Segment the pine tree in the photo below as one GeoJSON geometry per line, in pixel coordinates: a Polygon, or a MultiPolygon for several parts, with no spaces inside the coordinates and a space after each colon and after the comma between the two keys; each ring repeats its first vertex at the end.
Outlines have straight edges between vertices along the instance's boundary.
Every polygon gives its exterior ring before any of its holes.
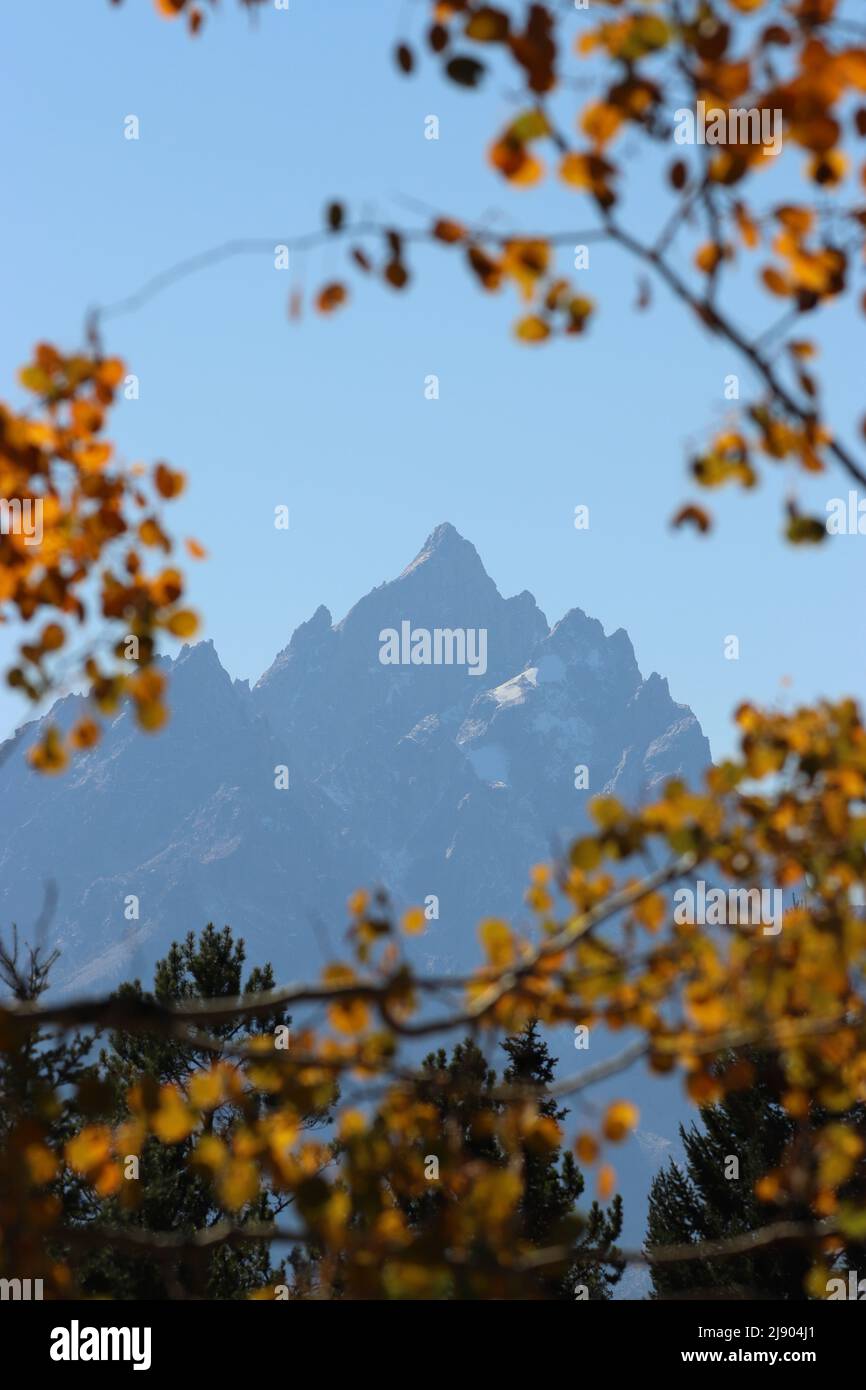
{"type": "MultiPolygon", "coordinates": [[[[585,1251],[614,1247],[622,1229],[622,1200],[618,1193],[607,1211],[594,1201],[585,1220],[578,1217],[575,1207],[586,1185],[570,1150],[523,1145],[524,1191],[521,1206],[522,1234],[535,1248],[574,1243],[574,1255],[564,1275],[552,1277],[540,1273],[538,1280],[539,1296],[548,1299],[575,1299],[577,1290],[584,1287],[591,1299],[608,1299],[623,1270],[615,1261],[604,1266],[585,1259],[585,1251]]],[[[510,1059],[502,1077],[506,1085],[529,1086],[537,1090],[539,1111],[560,1125],[569,1112],[552,1098],[543,1098],[555,1077],[555,1062],[544,1039],[539,1034],[536,1020],[530,1020],[521,1033],[506,1039],[501,1045],[510,1059]]]]}
{"type": "MultiPolygon", "coordinates": [[[[575,1253],[563,1273],[561,1266],[554,1275],[540,1272],[536,1282],[538,1299],[574,1299],[582,1285],[588,1298],[608,1299],[622,1272],[613,1249],[622,1229],[622,1199],[617,1195],[607,1211],[594,1202],[587,1216],[581,1218],[575,1207],[584,1190],[584,1180],[571,1154],[556,1146],[538,1146],[528,1143],[523,1146],[523,1195],[519,1210],[518,1238],[535,1248],[570,1245],[575,1253]],[[585,1251],[612,1248],[612,1256],[605,1266],[585,1258],[585,1251]]],[[[449,1059],[444,1048],[426,1058],[422,1068],[430,1076],[430,1086],[419,1091],[439,1109],[443,1125],[458,1125],[465,1156],[499,1164],[505,1159],[488,1119],[502,1112],[505,1102],[496,1097],[497,1075],[472,1038],[456,1045],[449,1059]]],[[[518,1034],[507,1038],[501,1045],[510,1059],[502,1075],[502,1084],[524,1087],[535,1095],[540,1113],[560,1124],[568,1112],[545,1094],[555,1076],[555,1063],[534,1019],[518,1034]]],[[[410,1223],[421,1227],[446,1197],[434,1186],[406,1212],[410,1223]]]]}
{"type": "MultiPolygon", "coordinates": [[[[59,1040],[48,1030],[21,1024],[0,1051],[0,1091],[3,1101],[0,1111],[0,1144],[4,1144],[15,1127],[26,1121],[37,1121],[45,1126],[53,1146],[58,1147],[73,1133],[77,1121],[72,1088],[82,1085],[95,1077],[95,1068],[87,1061],[93,1045],[93,1034],[80,1033],[59,1040]]],[[[27,947],[25,958],[21,956],[17,929],[13,926],[10,945],[0,941],[0,986],[20,1004],[35,1004],[49,987],[49,975],[60,953],[55,950],[46,956],[40,947],[27,947]]]]}
{"type": "MultiPolygon", "coordinates": [[[[456,1129],[461,1149],[468,1161],[473,1158],[495,1163],[503,1161],[501,1149],[487,1120],[497,1112],[498,1106],[491,1093],[496,1083],[496,1074],[473,1039],[468,1038],[454,1046],[450,1060],[444,1047],[424,1058],[416,1088],[417,1097],[435,1106],[441,1118],[441,1126],[456,1129]]],[[[445,1199],[437,1186],[432,1185],[421,1197],[402,1204],[409,1224],[417,1229],[429,1222],[445,1199]]]]}
{"type": "MultiPolygon", "coordinates": [[[[7,1161],[30,1142],[47,1145],[54,1153],[59,1153],[81,1125],[82,1107],[101,1091],[93,1055],[94,1036],[91,1031],[58,1036],[54,1030],[23,1022],[4,1036],[0,1054],[0,1152],[7,1161]]],[[[22,955],[17,930],[13,925],[10,944],[0,940],[0,988],[20,1004],[35,1004],[49,988],[49,976],[60,954],[55,949],[46,955],[41,947],[28,947],[22,955]]],[[[79,1204],[78,1184],[62,1165],[54,1181],[47,1186],[52,1198],[61,1201],[65,1218],[75,1219],[79,1204]]]]}
{"type": "MultiPolygon", "coordinates": [[[[106,1247],[86,1257],[79,1271],[80,1284],[90,1294],[133,1299],[161,1299],[189,1294],[221,1299],[242,1297],[254,1288],[285,1280],[285,1267],[272,1267],[267,1245],[224,1246],[186,1263],[131,1256],[106,1247]]],[[[148,1139],[140,1156],[138,1203],[132,1208],[114,1196],[104,1201],[92,1197],[84,1219],[109,1226],[133,1225],[152,1231],[194,1232],[204,1230],[223,1219],[260,1222],[273,1219],[277,1203],[267,1191],[237,1214],[222,1209],[209,1180],[187,1163],[195,1142],[195,1137],[169,1146],[148,1139]]],[[[260,993],[275,988],[271,965],[253,969],[242,986],[245,949],[243,940],[235,940],[229,927],[218,931],[209,923],[197,940],[191,931],[183,942],[172,944],[165,958],[156,963],[153,994],[146,994],[138,980],[119,987],[118,996],[168,1003],[260,993]]],[[[196,1070],[211,1067],[220,1055],[181,1040],[121,1032],[112,1034],[101,1059],[101,1072],[113,1098],[110,1119],[115,1123],[126,1118],[125,1096],[130,1086],[144,1076],[158,1083],[174,1082],[183,1085],[196,1070]]],[[[229,1045],[290,1022],[288,1015],[278,1008],[273,1014],[248,1023],[241,1021],[208,1028],[209,1034],[229,1045]]],[[[221,1134],[231,1127],[235,1112],[231,1104],[208,1114],[205,1123],[221,1134]]],[[[264,1092],[255,1099],[263,1109],[273,1102],[264,1092]]],[[[308,1118],[308,1125],[323,1122],[326,1117],[318,1115],[308,1118]]]]}
{"type": "MultiPolygon", "coordinates": [[[[779,1102],[779,1078],[774,1076],[768,1060],[752,1054],[748,1059],[754,1077],[750,1086],[728,1092],[721,1103],[700,1109],[700,1126],[679,1127],[685,1155],[685,1170],[672,1160],[653,1180],[649,1200],[647,1247],[715,1241],[759,1229],[780,1220],[811,1221],[814,1215],[805,1204],[770,1205],[755,1196],[755,1182],[778,1166],[788,1145],[793,1144],[804,1121],[793,1119],[779,1102]]],[[[791,1242],[746,1256],[652,1266],[652,1298],[693,1296],[703,1291],[721,1296],[800,1300],[807,1298],[804,1283],[815,1253],[791,1242]]],[[[814,1114],[805,1123],[814,1127],[844,1117],[814,1114]]],[[[719,1068],[734,1061],[730,1056],[719,1068]]]]}

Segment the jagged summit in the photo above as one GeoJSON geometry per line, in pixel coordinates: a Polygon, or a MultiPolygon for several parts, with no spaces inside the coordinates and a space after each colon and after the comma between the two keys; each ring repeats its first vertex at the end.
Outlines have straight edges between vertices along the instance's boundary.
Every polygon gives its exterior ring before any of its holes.
{"type": "Polygon", "coordinates": [[[640,683],[641,678],[633,647],[627,633],[621,627],[607,636],[600,621],[588,616],[581,608],[572,608],[554,625],[543,645],[545,652],[557,654],[572,667],[589,672],[604,673],[607,680],[625,689],[633,690],[640,683]]]}
{"type": "Polygon", "coordinates": [[[333,620],[330,611],[325,605],[319,605],[311,617],[297,628],[293,634],[290,643],[290,647],[300,647],[311,641],[320,640],[332,631],[333,620]]]}
{"type": "Polygon", "coordinates": [[[188,665],[222,667],[212,638],[206,638],[193,643],[184,643],[174,660],[171,664],[175,667],[188,665]]]}
{"type": "MultiPolygon", "coordinates": [[[[528,867],[586,828],[588,797],[575,786],[575,767],[585,764],[593,792],[611,788],[628,801],[671,775],[697,781],[710,758],[707,743],[691,710],[674,702],[661,676],[642,680],[628,636],[621,628],[607,637],[600,622],[574,607],[551,629],[528,589],[504,599],[473,546],[449,522],[435,526],[406,570],[363,596],[337,625],[322,604],[297,629],[253,689],[227,675],[210,639],[186,646],[167,664],[170,721],[153,739],[139,733],[127,711],[105,725],[104,738],[55,783],[34,777],[23,756],[42,731],[41,720],[26,726],[0,770],[0,920],[28,922],[38,919],[44,879],[56,879],[60,893],[52,943],[64,950],[57,978],[81,987],[144,973],[171,941],[210,920],[231,923],[282,976],[303,977],[321,968],[314,920],[340,930],[347,896],[360,885],[384,884],[401,905],[436,897],[442,906],[423,943],[444,967],[467,958],[481,916],[520,914],[528,867]],[[449,636],[418,662],[402,650],[399,662],[382,662],[382,633],[405,628],[449,636]],[[122,906],[131,893],[141,902],[141,919],[129,928],[122,906]],[[288,787],[277,790],[274,770],[288,769],[288,787]]],[[[47,715],[65,727],[76,717],[77,697],[70,697],[47,715]]]]}
{"type": "MultiPolygon", "coordinates": [[[[140,733],[127,706],[105,723],[102,739],[59,778],[37,777],[25,762],[46,721],[35,720],[19,732],[0,765],[0,924],[16,922],[26,935],[44,911],[44,883],[57,884],[57,905],[44,944],[60,950],[52,989],[77,995],[102,991],[130,978],[148,979],[171,943],[213,922],[245,938],[249,960],[271,962],[278,980],[318,979],[324,961],[343,956],[347,898],[359,887],[385,887],[398,914],[411,905],[431,906],[424,933],[406,944],[423,974],[463,974],[477,965],[477,923],[486,917],[523,921],[528,870],[589,830],[588,808],[594,795],[607,792],[634,806],[673,776],[699,787],[710,750],[692,710],[674,701],[662,676],[641,677],[629,638],[574,607],[551,628],[529,591],[503,598],[472,545],[448,523],[436,527],[404,572],[361,597],[339,624],[322,605],[297,628],[254,689],[228,677],[210,640],[185,646],[173,661],[162,657],[171,719],[156,735],[140,733]],[[469,662],[383,664],[380,634],[403,625],[464,636],[484,630],[486,667],[473,676],[469,662]]],[[[81,713],[80,697],[68,695],[45,717],[66,730],[81,713]]]]}
{"type": "Polygon", "coordinates": [[[444,522],[434,528],[415,557],[398,576],[399,581],[416,572],[423,566],[443,566],[469,574],[479,575],[492,584],[474,545],[462,536],[450,522],[444,522]]]}

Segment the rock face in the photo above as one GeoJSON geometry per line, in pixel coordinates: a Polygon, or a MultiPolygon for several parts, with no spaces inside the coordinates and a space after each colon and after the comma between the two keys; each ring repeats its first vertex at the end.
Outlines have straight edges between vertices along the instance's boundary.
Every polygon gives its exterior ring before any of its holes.
{"type": "MultiPolygon", "coordinates": [[[[447,524],[438,526],[400,577],[369,592],[337,625],[323,606],[301,625],[254,688],[229,678],[209,641],[185,648],[167,667],[172,718],[160,735],[141,735],[126,712],[113,719],[98,747],[77,759],[69,774],[49,781],[30,772],[21,756],[39,735],[39,722],[20,730],[0,771],[0,925],[16,921],[26,935],[41,912],[46,879],[55,882],[58,900],[46,938],[62,950],[55,983],[86,992],[149,969],[171,940],[210,921],[229,924],[249,942],[251,960],[271,959],[283,979],[317,973],[338,942],[350,890],[382,883],[401,907],[436,897],[439,912],[417,944],[423,961],[441,971],[475,959],[475,924],[490,913],[520,916],[528,868],[582,831],[589,797],[607,789],[631,803],[669,776],[697,777],[711,754],[692,711],[672,700],[664,678],[642,679],[626,632],[605,636],[600,623],[574,608],[551,629],[529,592],[504,600],[472,545],[447,524]],[[383,662],[389,631],[397,635],[398,665],[383,662]],[[278,767],[288,768],[289,789],[275,787],[278,767]],[[587,768],[589,789],[575,787],[579,767],[587,768]]],[[[69,696],[46,717],[66,726],[76,718],[81,701],[69,696]]]]}

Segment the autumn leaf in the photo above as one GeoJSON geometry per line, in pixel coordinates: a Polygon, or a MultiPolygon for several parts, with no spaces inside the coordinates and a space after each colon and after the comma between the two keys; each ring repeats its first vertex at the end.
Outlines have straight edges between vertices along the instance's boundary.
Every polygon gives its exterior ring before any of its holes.
{"type": "Polygon", "coordinates": [[[606,1138],[611,1142],[617,1143],[622,1142],[637,1125],[639,1117],[639,1113],[636,1107],[628,1101],[621,1100],[612,1103],[607,1107],[604,1118],[603,1131],[606,1138]]]}
{"type": "Polygon", "coordinates": [[[414,70],[414,57],[411,49],[406,43],[400,43],[395,50],[395,57],[398,66],[403,73],[408,75],[414,70]]]}
{"type": "Polygon", "coordinates": [[[176,637],[186,639],[194,636],[198,628],[198,617],[190,610],[178,610],[169,616],[166,623],[167,629],[176,637]]]}
{"type": "Polygon", "coordinates": [[[530,343],[537,343],[545,340],[550,334],[550,327],[539,315],[529,315],[519,320],[515,327],[515,334],[522,341],[530,343]]]}
{"type": "Polygon", "coordinates": [[[183,474],[161,463],[156,465],[154,477],[156,487],[161,496],[168,499],[178,496],[183,490],[185,486],[185,479],[183,474]]]}
{"type": "Polygon", "coordinates": [[[255,1163],[248,1159],[230,1158],[217,1174],[216,1183],[217,1191],[222,1202],[228,1210],[237,1211],[255,1198],[259,1190],[259,1175],[255,1163]]]}
{"type": "Polygon", "coordinates": [[[85,1127],[66,1144],[65,1149],[66,1160],[73,1170],[88,1178],[92,1177],[110,1159],[112,1152],[112,1138],[110,1129],[103,1125],[91,1125],[85,1127]]]}
{"type": "Polygon", "coordinates": [[[453,244],[463,239],[466,234],[465,230],[459,223],[449,219],[438,219],[434,225],[433,230],[434,237],[448,244],[453,244]]]}
{"type": "Polygon", "coordinates": [[[151,1118],[152,1131],[162,1143],[173,1144],[181,1142],[191,1134],[198,1123],[197,1118],[187,1105],[177,1087],[173,1085],[166,1085],[161,1088],[158,1105],[151,1118]]]}
{"type": "Polygon", "coordinates": [[[426,917],[423,909],[418,906],[407,911],[404,915],[402,921],[402,927],[404,932],[408,935],[417,935],[424,931],[426,924],[426,917]]]}
{"type": "Polygon", "coordinates": [[[596,1163],[599,1153],[599,1147],[598,1142],[594,1135],[586,1132],[580,1134],[575,1142],[575,1151],[581,1162],[590,1165],[596,1163]]]}
{"type": "Polygon", "coordinates": [[[467,24],[465,32],[467,37],[477,42],[500,42],[507,37],[510,25],[509,16],[505,12],[490,6],[483,5],[473,12],[467,24]]]}
{"type": "Polygon", "coordinates": [[[93,719],[85,717],[77,722],[70,733],[70,745],[77,750],[83,751],[93,747],[98,743],[100,736],[100,728],[93,719]]]}
{"type": "Polygon", "coordinates": [[[190,1103],[198,1110],[211,1111],[221,1103],[224,1092],[222,1070],[218,1067],[214,1067],[206,1071],[196,1072],[190,1079],[188,1090],[190,1103]]]}
{"type": "Polygon", "coordinates": [[[316,301],[316,306],[321,313],[328,313],[332,312],[341,306],[347,301],[348,293],[344,285],[337,282],[330,282],[320,292],[316,301]]]}
{"type": "Polygon", "coordinates": [[[598,1171],[596,1188],[598,1199],[602,1202],[608,1201],[613,1193],[616,1180],[615,1170],[612,1166],[607,1164],[601,1166],[598,1171]]]}
{"type": "Polygon", "coordinates": [[[479,928],[479,938],[487,956],[488,962],[492,967],[501,968],[512,963],[514,956],[514,940],[508,924],[500,920],[491,918],[484,921],[479,928]]]}
{"type": "Polygon", "coordinates": [[[41,740],[30,751],[28,756],[31,766],[37,771],[55,775],[64,771],[68,762],[68,757],[59,731],[55,726],[50,726],[43,735],[41,740]]]}
{"type": "Polygon", "coordinates": [[[678,528],[686,524],[690,524],[702,534],[706,534],[711,528],[711,519],[706,510],[694,504],[689,504],[682,507],[675,515],[671,523],[673,527],[678,528]]]}
{"type": "Polygon", "coordinates": [[[456,84],[464,87],[473,88],[477,87],[485,71],[484,66],[474,58],[464,55],[459,55],[449,60],[445,68],[447,76],[456,84]]]}

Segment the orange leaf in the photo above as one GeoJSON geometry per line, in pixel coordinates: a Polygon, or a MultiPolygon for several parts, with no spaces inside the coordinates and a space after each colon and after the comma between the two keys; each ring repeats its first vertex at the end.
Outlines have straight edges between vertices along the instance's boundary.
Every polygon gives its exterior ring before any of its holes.
{"type": "Polygon", "coordinates": [[[636,1127],[639,1117],[638,1109],[630,1102],[623,1099],[610,1104],[606,1110],[603,1127],[605,1136],[610,1142],[619,1143],[636,1127]]]}
{"type": "Polygon", "coordinates": [[[348,297],[348,293],[345,286],[337,282],[332,282],[325,286],[319,293],[316,304],[321,313],[330,313],[345,303],[348,297]]]}
{"type": "Polygon", "coordinates": [[[515,330],[516,336],[522,341],[530,343],[537,343],[546,339],[550,334],[550,327],[539,315],[527,315],[516,323],[515,330]]]}
{"type": "Polygon", "coordinates": [[[603,1165],[598,1172],[597,1183],[597,1193],[600,1201],[607,1201],[613,1193],[616,1177],[614,1168],[610,1165],[603,1165]]]}
{"type": "Polygon", "coordinates": [[[424,931],[426,919],[423,909],[419,907],[415,907],[408,910],[404,915],[402,921],[402,928],[407,935],[416,935],[424,931]]]}
{"type": "Polygon", "coordinates": [[[168,619],[167,626],[169,631],[178,638],[188,638],[194,635],[198,628],[198,618],[192,610],[178,610],[168,619]]]}
{"type": "Polygon", "coordinates": [[[176,497],[183,491],[185,484],[185,478],[183,473],[171,469],[163,463],[158,463],[154,471],[154,480],[158,491],[164,498],[169,499],[176,497]]]}

